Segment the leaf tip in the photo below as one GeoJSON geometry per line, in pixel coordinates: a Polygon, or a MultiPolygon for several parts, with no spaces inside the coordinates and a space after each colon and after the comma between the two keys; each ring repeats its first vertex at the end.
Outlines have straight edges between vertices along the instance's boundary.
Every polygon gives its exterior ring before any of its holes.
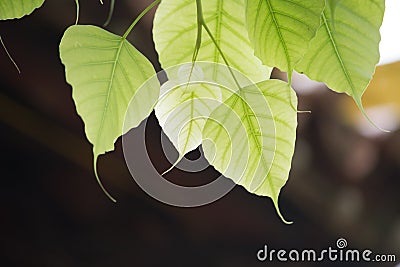
{"type": "Polygon", "coordinates": [[[354,98],[356,104],[362,114],[372,126],[378,130],[383,132],[386,133],[390,133],[390,131],[382,128],[377,125],[368,115],[365,110],[362,104],[361,98],[355,97],[354,98]]]}
{"type": "Polygon", "coordinates": [[[97,159],[98,155],[94,154],[94,158],[93,163],[94,173],[98,184],[104,193],[111,201],[115,203],[117,202],[115,198],[111,196],[111,194],[106,190],[101,181],[98,174],[97,169],[97,159]]]}
{"type": "Polygon", "coordinates": [[[4,43],[0,34],[0,42],[2,46],[8,57],[20,75],[21,73],[21,71],[16,62],[11,55],[7,49],[7,48],[4,43]]]}
{"type": "Polygon", "coordinates": [[[273,201],[274,206],[277,213],[279,217],[282,221],[284,223],[287,225],[289,225],[293,224],[293,221],[287,221],[282,214],[279,207],[278,201],[278,197],[272,199],[273,201]]]}
{"type": "Polygon", "coordinates": [[[175,163],[172,164],[172,166],[162,173],[161,176],[163,176],[168,173],[174,168],[175,168],[180,161],[181,161],[184,156],[183,154],[180,154],[178,158],[175,162],[175,163]]]}
{"type": "Polygon", "coordinates": [[[172,165],[171,167],[164,171],[164,172],[160,175],[163,176],[170,172],[175,166],[176,165],[172,165]]]}

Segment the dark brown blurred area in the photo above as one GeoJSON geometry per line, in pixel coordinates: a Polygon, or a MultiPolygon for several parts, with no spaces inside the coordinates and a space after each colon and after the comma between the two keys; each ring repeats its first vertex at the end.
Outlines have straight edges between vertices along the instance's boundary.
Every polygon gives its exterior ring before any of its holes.
{"type": "MultiPolygon", "coordinates": [[[[0,132],[1,136],[0,239],[0,266],[97,266],[366,266],[361,262],[303,262],[299,263],[259,262],[255,255],[265,244],[272,249],[323,249],[336,246],[336,240],[341,237],[347,239],[349,248],[369,249],[378,254],[395,254],[400,261],[400,130],[371,138],[365,137],[341,117],[341,99],[347,97],[319,87],[320,93],[300,95],[300,110],[311,110],[313,114],[299,114],[297,147],[289,180],[281,193],[280,204],[284,217],[295,222],[291,225],[282,224],[269,198],[254,196],[238,186],[227,195],[214,203],[199,208],[177,208],[160,203],[143,192],[131,177],[125,164],[119,138],[115,151],[99,158],[98,168],[104,184],[118,200],[115,205],[104,195],[96,182],[92,167],[92,147],[85,137],[83,123],[75,110],[70,87],[65,81],[63,67],[58,57],[58,45],[64,30],[75,21],[75,6],[73,0],[46,1],[42,8],[22,20],[0,21],[0,35],[23,73],[18,74],[4,51],[0,48],[0,132]]],[[[116,1],[114,17],[107,29],[121,35],[132,21],[151,1],[116,1]]],[[[141,21],[128,38],[160,70],[151,37],[153,10],[141,21]]],[[[162,154],[160,143],[160,129],[153,113],[148,124],[147,144],[153,161],[160,171],[165,170],[169,164],[162,154]]],[[[81,1],[81,24],[102,25],[107,16],[109,1],[102,5],[95,1],[81,1]]],[[[218,175],[211,167],[201,173],[191,174],[173,170],[168,175],[202,182],[218,175]]],[[[367,266],[396,266],[392,263],[371,263],[367,266]]],[[[137,129],[129,133],[140,138],[137,129]]]]}

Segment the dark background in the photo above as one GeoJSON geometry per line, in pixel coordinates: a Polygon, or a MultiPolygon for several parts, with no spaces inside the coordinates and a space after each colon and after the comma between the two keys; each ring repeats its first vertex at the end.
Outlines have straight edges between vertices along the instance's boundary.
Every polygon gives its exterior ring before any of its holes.
{"type": "MultiPolygon", "coordinates": [[[[113,204],[101,191],[95,180],[92,167],[92,147],[85,137],[82,121],[76,113],[69,86],[65,81],[63,67],[58,57],[58,45],[64,30],[75,21],[75,7],[73,0],[46,1],[43,7],[24,19],[0,22],[0,34],[23,73],[19,74],[0,48],[0,127],[1,149],[0,224],[0,266],[246,266],[365,266],[365,263],[267,263],[257,262],[256,253],[266,244],[271,249],[322,249],[336,246],[336,240],[341,237],[346,238],[350,248],[369,249],[375,253],[400,255],[400,131],[371,138],[365,137],[341,116],[343,96],[320,87],[320,93],[300,95],[300,109],[312,110],[312,114],[299,114],[297,147],[289,180],[280,195],[281,210],[286,218],[295,221],[293,225],[284,225],[276,214],[270,199],[253,195],[238,186],[226,196],[212,204],[196,208],[179,208],[162,204],[144,193],[132,179],[124,162],[120,138],[116,145],[116,151],[100,157],[98,167],[104,184],[119,201],[113,204]]],[[[121,35],[132,21],[151,1],[117,1],[113,20],[107,29],[121,35]]],[[[153,10],[141,21],[128,38],[160,70],[151,36],[153,10]]],[[[169,164],[162,154],[160,143],[160,129],[153,113],[147,126],[147,142],[150,156],[159,170],[165,170],[169,164]]],[[[80,23],[100,25],[106,20],[109,2],[103,6],[94,1],[82,1],[80,23]]],[[[219,175],[211,167],[196,175],[173,170],[166,177],[203,183],[219,175]]],[[[395,266],[395,263],[380,264],[372,263],[367,266],[395,266]]],[[[140,136],[136,129],[129,134],[140,136]]]]}

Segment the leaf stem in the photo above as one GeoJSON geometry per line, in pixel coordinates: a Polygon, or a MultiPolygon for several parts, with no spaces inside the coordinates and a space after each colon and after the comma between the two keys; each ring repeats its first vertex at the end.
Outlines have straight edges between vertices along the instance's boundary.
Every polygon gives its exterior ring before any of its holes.
{"type": "Polygon", "coordinates": [[[115,2],[115,0],[111,0],[109,13],[107,18],[104,24],[103,23],[103,27],[109,26],[108,25],[110,22],[112,18],[114,10],[115,2]]]}
{"type": "MultiPolygon", "coordinates": [[[[196,0],[197,10],[198,31],[198,39],[196,42],[196,47],[201,44],[201,34],[202,27],[203,27],[216,47],[222,58],[228,69],[234,80],[234,81],[240,90],[241,87],[229,64],[229,63],[222,50],[218,44],[212,33],[205,22],[202,10],[202,5],[201,0],[196,0]],[[199,35],[200,37],[200,41],[199,40],[199,35]],[[199,45],[198,42],[200,42],[200,43],[199,45]]],[[[196,56],[197,58],[198,51],[196,52],[196,56]]],[[[193,61],[194,63],[195,59],[195,57],[193,61]]],[[[199,49],[197,50],[200,50],[200,46],[199,49]]]]}
{"type": "Polygon", "coordinates": [[[201,44],[202,40],[202,26],[204,21],[203,17],[202,6],[201,1],[196,0],[197,16],[197,36],[194,53],[193,54],[192,61],[193,63],[196,61],[201,44]]]}
{"type": "Polygon", "coordinates": [[[230,66],[228,61],[214,37],[208,27],[204,22],[203,25],[203,26],[206,31],[214,44],[221,55],[222,58],[224,62],[227,66],[227,67],[235,82],[238,87],[238,89],[241,89],[241,86],[236,78],[236,77],[233,72],[231,67],[230,66]]]}
{"type": "Polygon", "coordinates": [[[76,18],[75,25],[77,25],[79,20],[80,7],[79,0],[75,0],[76,6],[76,18]]]}
{"type": "MultiPolygon", "coordinates": [[[[187,93],[186,92],[189,86],[193,72],[198,55],[201,46],[202,40],[202,31],[203,19],[202,6],[201,1],[196,1],[197,22],[197,34],[195,46],[192,57],[191,67],[186,85],[185,89],[184,89],[183,93],[187,93]]],[[[169,170],[165,171],[162,175],[163,175],[171,170],[175,165],[175,163],[169,170]]]]}
{"type": "MultiPolygon", "coordinates": [[[[202,40],[202,31],[203,19],[202,6],[201,1],[196,1],[197,23],[197,34],[195,46],[194,51],[192,56],[192,60],[190,72],[188,78],[185,89],[184,88],[184,93],[186,92],[189,86],[193,72],[196,60],[197,60],[198,54],[201,46],[202,40]]],[[[164,174],[169,171],[163,172],[163,176],[164,174]]]]}
{"type": "Polygon", "coordinates": [[[161,0],[156,0],[151,4],[139,14],[139,16],[134,20],[130,26],[126,31],[122,37],[122,39],[126,39],[127,37],[130,33],[134,27],[144,15],[148,13],[152,8],[161,2],[161,0]]]}

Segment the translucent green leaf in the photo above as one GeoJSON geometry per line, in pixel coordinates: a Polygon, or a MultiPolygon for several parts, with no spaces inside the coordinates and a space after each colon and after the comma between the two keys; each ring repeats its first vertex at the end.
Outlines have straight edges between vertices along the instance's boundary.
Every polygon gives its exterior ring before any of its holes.
{"type": "Polygon", "coordinates": [[[35,9],[40,7],[44,2],[46,0],[1,0],[0,3],[0,20],[4,20],[18,18],[31,14],[35,9]]]}
{"type": "Polygon", "coordinates": [[[303,59],[297,66],[296,70],[305,74],[312,79],[323,82],[330,88],[337,92],[343,92],[353,97],[359,108],[363,111],[361,98],[374,73],[375,67],[379,60],[379,48],[380,36],[379,29],[383,19],[385,5],[384,0],[371,0],[367,1],[351,0],[340,1],[332,0],[326,0],[333,3],[328,4],[321,16],[322,23],[315,37],[310,43],[310,47],[303,59]],[[331,18],[333,13],[331,9],[333,5],[335,6],[334,19],[331,18]]]}
{"type": "Polygon", "coordinates": [[[151,63],[135,48],[125,39],[95,26],[85,25],[74,25],[67,29],[60,44],[60,56],[65,68],[67,82],[73,86],[73,96],[78,114],[82,117],[85,124],[85,130],[88,140],[93,144],[94,162],[95,166],[98,156],[114,149],[114,143],[118,137],[137,125],[150,114],[158,98],[160,88],[158,82],[146,83],[144,88],[140,86],[155,73],[151,63]],[[134,114],[129,114],[130,118],[128,125],[123,125],[128,105],[132,101],[138,102],[130,105],[137,107],[134,114]]]}
{"type": "Polygon", "coordinates": [[[279,192],[287,181],[294,149],[297,123],[297,98],[293,90],[286,83],[276,80],[268,80],[258,84],[241,89],[216,109],[212,113],[207,121],[203,131],[203,148],[206,158],[217,170],[237,183],[243,186],[250,192],[272,198],[279,215],[278,200],[279,192]]]}
{"type": "Polygon", "coordinates": [[[214,86],[204,83],[204,74],[200,66],[196,65],[191,72],[191,64],[181,65],[178,71],[177,77],[174,77],[171,70],[167,71],[170,80],[161,87],[161,93],[159,101],[155,108],[155,113],[163,130],[177,149],[180,155],[179,159],[188,152],[196,148],[201,144],[202,138],[202,131],[206,120],[211,112],[220,104],[222,97],[220,87],[214,86]],[[188,84],[190,74],[190,83],[188,84]]]}
{"type": "MultiPolygon", "coordinates": [[[[203,8],[203,17],[216,41],[223,52],[230,66],[240,71],[254,81],[261,81],[269,78],[271,69],[263,66],[260,60],[253,55],[254,51],[250,43],[245,25],[245,21],[244,0],[206,0],[202,2],[203,8]]],[[[163,0],[159,6],[155,15],[153,33],[156,49],[159,55],[159,60],[164,69],[173,66],[192,61],[192,57],[195,49],[198,31],[197,24],[197,9],[195,0],[163,0]]],[[[225,63],[212,39],[208,36],[204,29],[201,30],[203,31],[199,53],[197,57],[197,61],[205,61],[219,63],[225,63]]],[[[216,71],[215,76],[219,75],[216,71]]]]}
{"type": "Polygon", "coordinates": [[[337,4],[341,2],[343,0],[330,0],[328,1],[327,2],[327,3],[329,6],[331,14],[331,17],[334,18],[334,16],[337,4]]]}
{"type": "MultiPolygon", "coordinates": [[[[214,62],[213,68],[208,68],[206,76],[215,80],[228,80],[231,74],[226,67],[222,72],[219,63],[225,64],[221,51],[230,66],[240,71],[250,79],[257,81],[269,79],[271,69],[264,66],[258,58],[253,56],[254,52],[251,46],[245,26],[244,0],[212,0],[202,1],[202,11],[201,16],[209,30],[208,34],[198,23],[198,7],[195,0],[163,0],[159,6],[155,16],[153,34],[156,47],[162,67],[166,69],[186,63],[191,63],[195,54],[197,62],[214,62]],[[213,36],[215,43],[210,36],[209,32],[213,36]]],[[[190,116],[185,117],[193,122],[185,125],[164,121],[160,121],[164,131],[180,153],[185,153],[196,147],[201,142],[199,133],[202,123],[198,120],[190,120],[190,116]],[[181,142],[192,145],[180,147],[178,140],[177,129],[181,130],[181,142]]],[[[163,105],[169,105],[179,103],[185,106],[189,103],[193,103],[199,101],[187,101],[186,97],[181,98],[179,93],[167,96],[168,101],[160,104],[156,109],[160,110],[163,105]]],[[[191,91],[210,98],[221,95],[218,91],[210,94],[216,88],[208,87],[203,83],[197,90],[194,85],[189,86],[191,91]]],[[[207,117],[210,110],[201,108],[193,115],[207,117]],[[200,111],[205,113],[200,115],[200,111]]],[[[161,112],[156,112],[160,116],[161,112]]]]}
{"type": "Polygon", "coordinates": [[[288,71],[290,76],[295,66],[301,59],[308,48],[309,42],[314,36],[320,24],[320,16],[324,8],[325,0],[247,0],[246,9],[247,28],[249,32],[249,36],[255,48],[255,55],[259,57],[263,63],[269,66],[275,66],[284,71],[288,71]]]}

